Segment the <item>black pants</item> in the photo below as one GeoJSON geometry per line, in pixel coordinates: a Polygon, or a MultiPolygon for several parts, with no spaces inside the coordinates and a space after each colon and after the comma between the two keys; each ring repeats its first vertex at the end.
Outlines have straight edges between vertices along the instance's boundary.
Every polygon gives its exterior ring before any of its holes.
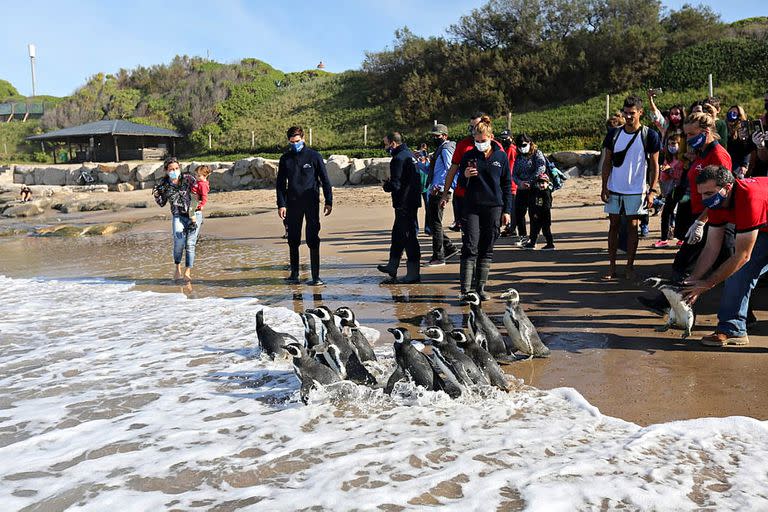
{"type": "MultiPolygon", "coordinates": [[[[681,280],[687,278],[693,270],[697,260],[706,244],[709,226],[705,225],[704,234],[701,241],[696,244],[689,244],[686,240],[676,254],[673,264],[673,271],[675,279],[681,280]]],[[[716,269],[735,252],[735,229],[733,225],[726,225],[724,234],[723,245],[717,259],[713,265],[712,270],[716,269]]]]}
{"type": "Polygon", "coordinates": [[[398,266],[404,250],[409,261],[418,262],[420,259],[420,248],[417,237],[416,222],[418,210],[404,209],[395,209],[395,218],[391,233],[390,262],[398,266]]]}
{"type": "Polygon", "coordinates": [[[312,201],[308,203],[304,202],[289,203],[286,208],[286,226],[288,233],[288,244],[292,247],[299,247],[301,244],[301,230],[304,219],[306,219],[305,239],[308,247],[313,248],[319,247],[320,243],[319,233],[320,229],[319,202],[312,201]]]}
{"type": "Polygon", "coordinates": [[[661,215],[661,239],[666,241],[669,237],[670,224],[675,221],[675,216],[674,211],[677,204],[674,200],[673,193],[669,193],[665,199],[665,200],[661,215]]]}
{"type": "Polygon", "coordinates": [[[531,232],[530,241],[535,244],[537,240],[539,233],[543,231],[547,244],[554,245],[551,229],[551,210],[547,208],[539,206],[530,206],[529,212],[531,220],[531,232]]]}
{"type": "Polygon", "coordinates": [[[462,218],[463,202],[464,202],[463,197],[458,197],[454,192],[452,199],[452,205],[455,222],[460,224],[462,218]]]}
{"type": "Polygon", "coordinates": [[[428,227],[431,231],[432,241],[432,259],[443,260],[445,255],[453,250],[453,244],[447,235],[442,225],[444,210],[439,207],[440,199],[440,195],[430,196],[427,206],[427,219],[429,219],[428,227]]]}
{"type": "Polygon", "coordinates": [[[495,241],[498,237],[501,218],[502,207],[469,206],[465,202],[464,209],[464,215],[462,219],[462,260],[468,260],[473,261],[492,258],[495,241]]]}
{"type": "Polygon", "coordinates": [[[515,204],[514,213],[518,236],[527,236],[527,230],[525,216],[529,209],[530,193],[530,189],[526,189],[518,188],[515,200],[515,204]]]}

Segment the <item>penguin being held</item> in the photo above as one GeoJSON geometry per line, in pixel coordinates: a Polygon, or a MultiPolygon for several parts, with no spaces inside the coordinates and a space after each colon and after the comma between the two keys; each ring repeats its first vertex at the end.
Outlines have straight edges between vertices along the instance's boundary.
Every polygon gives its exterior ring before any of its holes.
{"type": "Polygon", "coordinates": [[[283,347],[289,343],[299,342],[298,340],[288,334],[276,331],[264,322],[264,309],[260,309],[256,314],[256,332],[259,345],[266,354],[273,360],[277,357],[286,358],[288,354],[283,347]]]}
{"type": "Polygon", "coordinates": [[[466,386],[470,386],[474,384],[481,385],[489,385],[489,381],[483,372],[471,358],[457,346],[456,342],[451,338],[439,327],[428,327],[422,331],[427,338],[426,343],[430,344],[442,353],[443,357],[450,362],[459,381],[466,386]]]}
{"type": "Polygon", "coordinates": [[[427,326],[435,326],[441,328],[446,333],[447,333],[454,329],[454,325],[448,314],[444,308],[440,307],[431,309],[425,316],[425,322],[427,326]]]}
{"type": "Polygon", "coordinates": [[[341,319],[341,325],[344,330],[348,331],[348,338],[355,347],[361,361],[376,361],[377,359],[374,351],[369,341],[363,334],[360,329],[360,324],[356,319],[354,312],[349,307],[343,306],[336,309],[337,310],[333,313],[341,319]]]}
{"type": "Polygon", "coordinates": [[[427,357],[415,347],[413,346],[411,338],[407,330],[402,328],[388,328],[388,332],[392,333],[394,340],[394,350],[396,366],[385,387],[385,393],[391,394],[395,384],[399,381],[404,379],[409,381],[428,390],[434,390],[434,370],[427,357]]]}
{"type": "Polygon", "coordinates": [[[335,372],[312,357],[302,345],[298,343],[289,343],[283,347],[287,353],[293,357],[293,364],[296,374],[301,382],[300,396],[303,403],[307,405],[310,391],[320,385],[325,385],[332,384],[341,380],[335,372]]]}
{"type": "Polygon", "coordinates": [[[480,296],[475,292],[470,292],[465,295],[466,302],[470,305],[469,322],[468,322],[471,335],[477,342],[497,359],[503,359],[512,352],[508,348],[503,337],[491,319],[482,309],[480,296]]]}
{"type": "Polygon", "coordinates": [[[674,283],[669,280],[656,277],[645,279],[644,284],[648,285],[657,289],[663,293],[670,306],[667,312],[668,319],[665,325],[660,327],[656,328],[656,332],[664,332],[673,327],[684,330],[681,337],[684,339],[690,336],[693,327],[695,323],[695,314],[690,304],[683,299],[682,292],[683,287],[674,283]]]}
{"type": "Polygon", "coordinates": [[[506,307],[503,322],[505,326],[509,337],[515,349],[529,356],[529,358],[536,357],[542,358],[549,357],[551,353],[549,349],[542,341],[536,329],[521,306],[519,298],[519,293],[514,289],[508,289],[500,298],[506,300],[506,307]]]}
{"type": "Polygon", "coordinates": [[[449,338],[453,340],[460,349],[464,350],[465,354],[473,360],[477,366],[486,376],[490,384],[504,391],[508,391],[508,385],[504,373],[492,355],[475,341],[469,337],[462,329],[455,329],[449,333],[449,338]]]}
{"type": "Polygon", "coordinates": [[[355,383],[364,385],[373,386],[377,384],[375,377],[367,370],[360,360],[359,356],[355,347],[341,332],[335,322],[335,316],[327,306],[320,306],[315,309],[309,309],[305,312],[316,315],[321,321],[326,330],[326,342],[338,346],[340,353],[340,358],[346,369],[347,378],[355,383]]]}

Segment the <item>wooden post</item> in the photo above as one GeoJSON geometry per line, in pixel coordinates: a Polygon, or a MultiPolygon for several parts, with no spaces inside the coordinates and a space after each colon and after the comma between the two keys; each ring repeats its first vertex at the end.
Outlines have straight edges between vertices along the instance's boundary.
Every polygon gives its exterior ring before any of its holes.
{"type": "Polygon", "coordinates": [[[364,146],[367,146],[368,140],[368,124],[364,125],[364,146]]]}
{"type": "Polygon", "coordinates": [[[312,133],[312,129],[310,126],[309,131],[309,146],[312,146],[312,138],[313,140],[312,133]]]}
{"type": "Polygon", "coordinates": [[[210,132],[208,135],[208,145],[210,151],[212,148],[212,135],[210,132]]]}
{"type": "Polygon", "coordinates": [[[438,123],[436,119],[434,120],[433,121],[433,127],[437,125],[438,123]]]}
{"type": "Polygon", "coordinates": [[[255,146],[255,131],[252,130],[251,133],[251,148],[253,149],[255,146]]]}
{"type": "Polygon", "coordinates": [[[510,110],[507,115],[507,130],[511,132],[512,124],[512,114],[510,110]]]}
{"type": "Polygon", "coordinates": [[[176,156],[176,152],[175,139],[173,139],[172,142],[172,155],[170,156],[176,156]]]}
{"type": "Polygon", "coordinates": [[[120,162],[120,159],[118,145],[117,137],[113,135],[114,146],[116,162],[120,162]]]}
{"type": "Polygon", "coordinates": [[[606,95],[606,103],[605,118],[607,121],[610,117],[610,95],[606,95]]]}
{"type": "Polygon", "coordinates": [[[713,85],[713,75],[710,73],[708,76],[709,95],[710,97],[714,96],[713,85]]]}
{"type": "Polygon", "coordinates": [[[7,145],[5,141],[3,142],[4,150],[4,154],[7,159],[8,154],[7,147],[7,145]]]}

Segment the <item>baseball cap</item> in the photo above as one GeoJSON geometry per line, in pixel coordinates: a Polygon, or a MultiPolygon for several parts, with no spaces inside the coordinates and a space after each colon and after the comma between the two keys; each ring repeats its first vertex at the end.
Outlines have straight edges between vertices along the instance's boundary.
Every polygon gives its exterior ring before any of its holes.
{"type": "Polygon", "coordinates": [[[433,135],[446,135],[448,134],[448,130],[446,125],[442,124],[438,124],[436,125],[435,125],[431,133],[433,135]]]}
{"type": "Polygon", "coordinates": [[[499,134],[499,138],[503,139],[507,138],[511,138],[511,132],[508,130],[504,130],[499,134]]]}

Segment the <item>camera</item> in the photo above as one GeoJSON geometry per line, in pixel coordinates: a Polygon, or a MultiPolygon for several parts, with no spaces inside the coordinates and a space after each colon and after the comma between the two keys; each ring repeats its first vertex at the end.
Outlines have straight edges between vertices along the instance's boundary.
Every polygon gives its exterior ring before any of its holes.
{"type": "Polygon", "coordinates": [[[653,97],[658,96],[656,95],[662,94],[663,91],[662,88],[651,88],[650,90],[649,88],[648,94],[653,97]]]}

